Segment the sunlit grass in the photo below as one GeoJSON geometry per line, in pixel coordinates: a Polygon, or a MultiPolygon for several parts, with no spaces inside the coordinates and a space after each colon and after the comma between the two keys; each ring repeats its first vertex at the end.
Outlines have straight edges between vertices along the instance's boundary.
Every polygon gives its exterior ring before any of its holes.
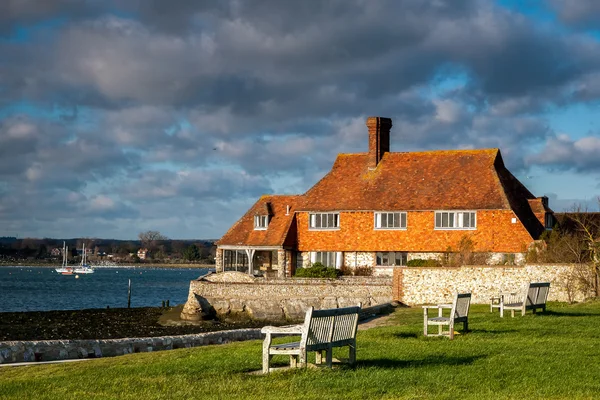
{"type": "MultiPolygon", "coordinates": [[[[473,306],[470,313],[470,333],[457,335],[454,341],[443,338],[425,338],[422,334],[422,312],[420,308],[397,309],[391,318],[392,325],[358,332],[357,368],[313,369],[278,372],[265,376],[248,373],[261,369],[261,341],[256,341],[152,353],[146,353],[74,363],[0,368],[0,398],[29,399],[183,399],[240,398],[273,399],[289,398],[320,399],[416,398],[547,399],[598,398],[600,391],[600,301],[576,305],[550,303],[547,313],[502,319],[483,305],[473,306]]],[[[275,360],[283,365],[287,360],[282,357],[275,360]]]]}

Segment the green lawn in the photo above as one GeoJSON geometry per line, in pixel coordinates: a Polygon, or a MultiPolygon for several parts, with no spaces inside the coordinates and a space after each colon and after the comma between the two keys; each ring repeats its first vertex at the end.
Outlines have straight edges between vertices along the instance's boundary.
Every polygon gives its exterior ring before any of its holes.
{"type": "Polygon", "coordinates": [[[74,363],[12,368],[0,367],[0,399],[158,399],[219,399],[242,398],[271,399],[299,398],[308,399],[432,398],[437,399],[553,399],[600,398],[600,301],[575,305],[550,303],[547,313],[500,319],[498,313],[490,314],[486,306],[474,305],[470,313],[470,332],[451,341],[445,338],[425,338],[422,334],[422,309],[397,309],[392,317],[393,325],[358,332],[357,368],[311,369],[273,373],[267,376],[247,374],[261,368],[261,342],[257,341],[133,355],[74,363]]]}

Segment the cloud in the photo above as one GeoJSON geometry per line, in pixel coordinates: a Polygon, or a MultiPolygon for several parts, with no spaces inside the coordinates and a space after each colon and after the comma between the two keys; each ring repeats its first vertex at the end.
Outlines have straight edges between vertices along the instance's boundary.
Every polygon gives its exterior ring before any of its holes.
{"type": "Polygon", "coordinates": [[[544,147],[539,153],[529,156],[527,160],[529,164],[536,164],[563,170],[573,170],[581,172],[596,172],[600,171],[600,157],[597,155],[600,154],[600,138],[596,136],[589,136],[578,139],[573,139],[565,134],[561,134],[554,137],[549,138],[544,147]]]}
{"type": "Polygon", "coordinates": [[[236,1],[111,1],[4,1],[0,7],[0,148],[0,224],[10,229],[47,232],[24,219],[53,220],[63,230],[79,219],[107,234],[134,236],[143,228],[164,230],[169,237],[199,237],[201,225],[214,237],[220,236],[262,193],[305,191],[328,171],[338,153],[367,151],[366,117],[371,115],[392,117],[392,151],[500,147],[508,167],[519,172],[535,165],[584,171],[598,170],[589,149],[596,149],[596,136],[565,138],[556,134],[544,113],[573,103],[592,104],[599,98],[600,42],[592,36],[560,25],[562,21],[576,27],[593,8],[591,1],[566,9],[559,0],[553,3],[562,20],[543,23],[528,15],[508,10],[492,0],[382,0],[378,1],[348,0],[285,2],[272,0],[236,1]]]}
{"type": "Polygon", "coordinates": [[[580,0],[576,1],[562,0],[549,0],[549,3],[557,13],[559,18],[570,25],[587,28],[595,28],[597,29],[600,23],[600,3],[594,0],[580,0]]]}

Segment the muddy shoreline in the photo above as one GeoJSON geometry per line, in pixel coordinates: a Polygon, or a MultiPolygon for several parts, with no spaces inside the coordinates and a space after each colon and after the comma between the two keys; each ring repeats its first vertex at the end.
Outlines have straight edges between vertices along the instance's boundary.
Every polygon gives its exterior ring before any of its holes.
{"type": "Polygon", "coordinates": [[[72,310],[21,312],[0,312],[0,341],[51,340],[106,339],[165,336],[191,334],[223,330],[247,328],[264,326],[265,322],[245,321],[204,321],[192,324],[179,319],[179,315],[183,306],[166,308],[158,307],[72,310]]]}

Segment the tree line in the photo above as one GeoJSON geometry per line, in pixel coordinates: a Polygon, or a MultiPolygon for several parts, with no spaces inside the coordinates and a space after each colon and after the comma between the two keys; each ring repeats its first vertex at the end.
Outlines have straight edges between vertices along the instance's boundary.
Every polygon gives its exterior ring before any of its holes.
{"type": "Polygon", "coordinates": [[[214,240],[178,240],[170,239],[156,231],[148,231],[139,233],[138,240],[126,240],[91,238],[71,238],[67,239],[49,238],[30,238],[0,237],[0,261],[8,262],[13,261],[36,260],[42,262],[54,262],[62,260],[63,241],[68,248],[67,256],[70,260],[80,259],[83,246],[85,244],[88,261],[143,262],[185,262],[214,263],[215,249],[214,240]],[[139,249],[147,249],[146,260],[141,260],[137,255],[139,249]]]}

